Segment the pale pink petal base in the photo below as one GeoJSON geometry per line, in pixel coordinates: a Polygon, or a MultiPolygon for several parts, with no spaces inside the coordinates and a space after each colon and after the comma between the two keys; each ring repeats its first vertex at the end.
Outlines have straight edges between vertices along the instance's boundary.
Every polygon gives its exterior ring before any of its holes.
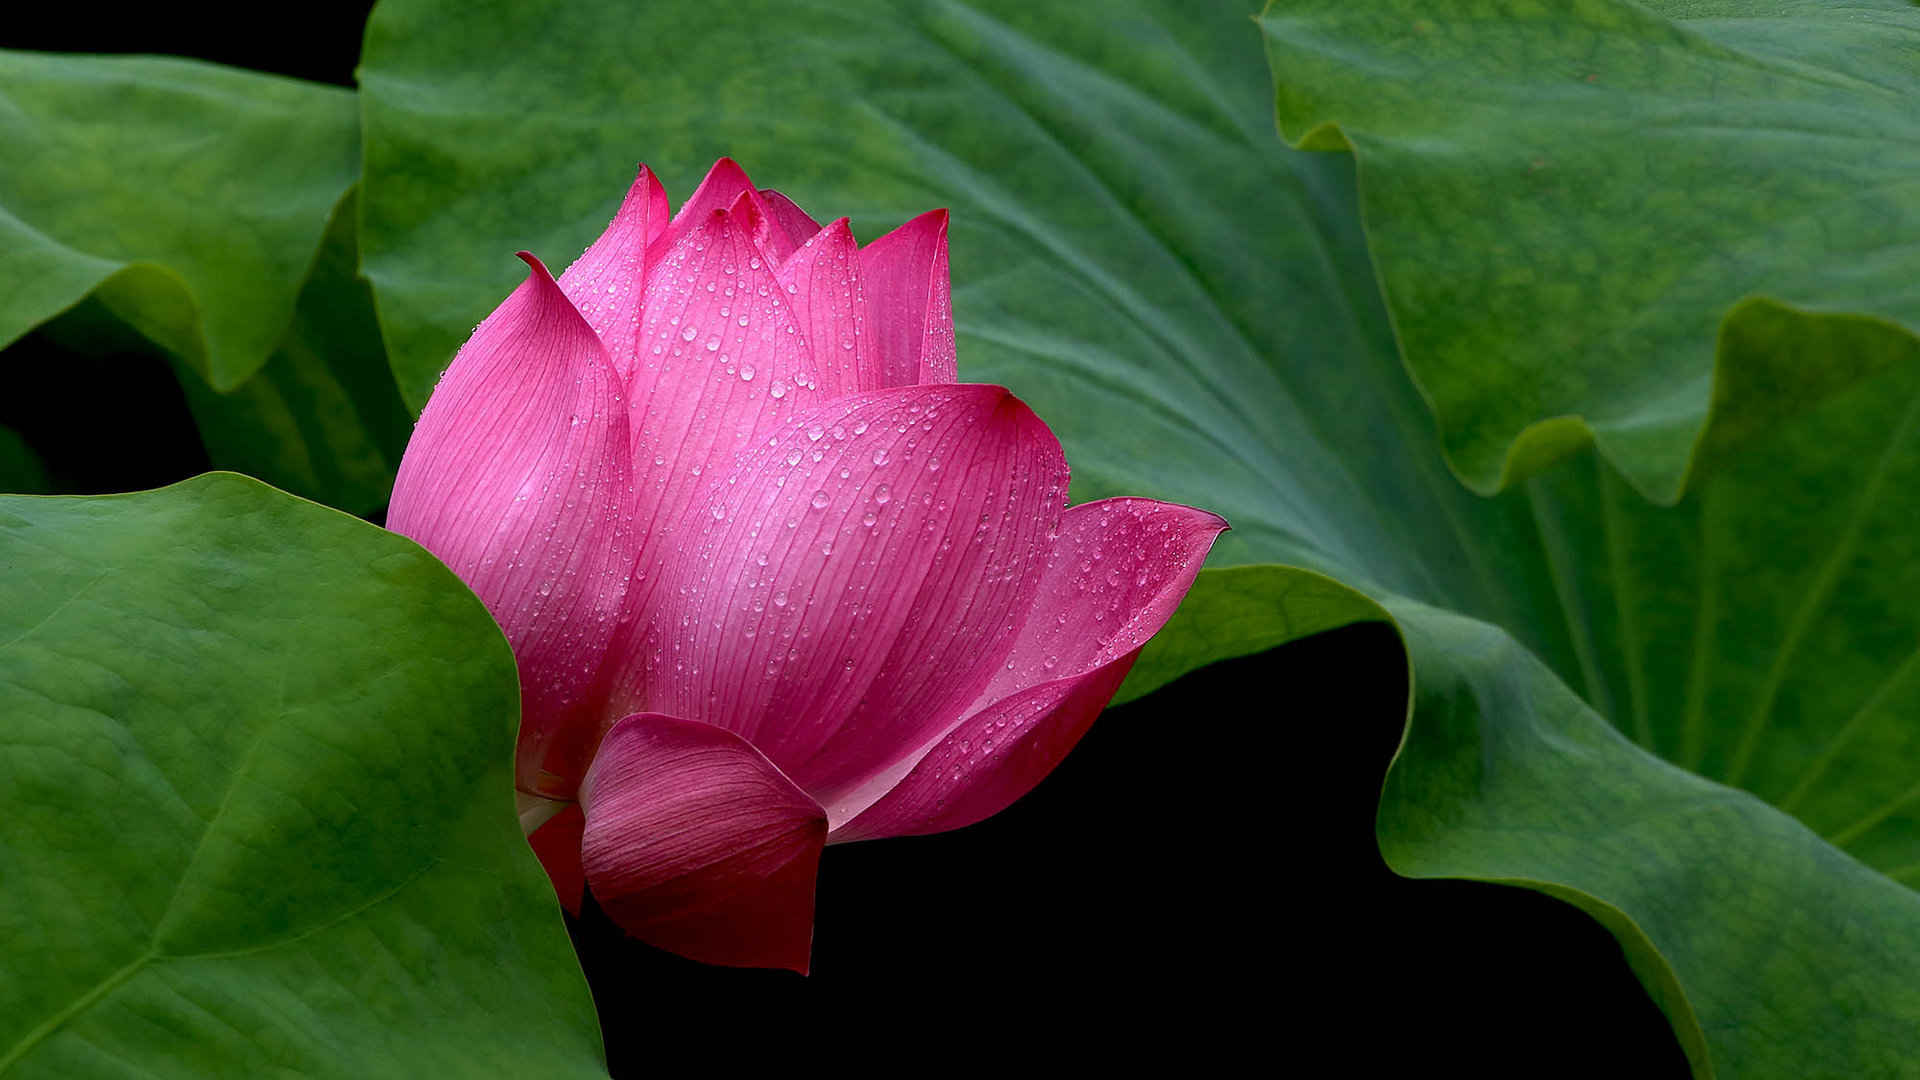
{"type": "Polygon", "coordinates": [[[1218,516],[1194,508],[1144,499],[1111,499],[1070,508],[1064,518],[1033,610],[1003,667],[964,718],[935,741],[885,794],[833,830],[832,841],[938,832],[981,821],[1021,797],[1057,766],[1113,696],[1147,640],[1165,623],[1189,590],[1213,542],[1226,525],[1218,516]]]}
{"type": "Polygon", "coordinates": [[[586,819],[580,853],[589,887],[603,910],[629,933],[657,946],[708,964],[788,968],[805,974],[809,966],[816,874],[827,827],[824,811],[744,739],[713,726],[657,714],[635,714],[611,727],[580,790],[586,819]]]}

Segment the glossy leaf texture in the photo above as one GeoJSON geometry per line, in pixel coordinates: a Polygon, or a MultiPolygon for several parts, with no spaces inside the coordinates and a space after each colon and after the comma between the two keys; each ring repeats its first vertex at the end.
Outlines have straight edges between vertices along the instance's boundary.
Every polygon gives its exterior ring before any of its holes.
{"type": "Polygon", "coordinates": [[[1920,10],[1907,0],[1850,3],[1586,0],[1347,3],[1273,2],[1260,18],[1275,77],[1280,128],[1296,145],[1356,151],[1369,239],[1409,367],[1437,414],[1445,448],[1460,477],[1485,493],[1522,478],[1591,437],[1638,490],[1661,502],[1679,499],[1712,418],[1754,407],[1729,397],[1754,351],[1820,351],[1824,362],[1787,375],[1770,406],[1817,401],[1872,374],[1866,358],[1920,347],[1920,112],[1920,10]],[[1755,298],[1797,309],[1788,318],[1755,298]]]}
{"type": "Polygon", "coordinates": [[[0,497],[0,876],[10,884],[0,935],[0,1072],[19,1077],[268,1075],[603,1076],[595,1014],[542,875],[520,835],[510,795],[517,689],[510,651],[478,600],[413,542],[233,474],[214,473],[156,491],[112,497],[0,497]]]}
{"type": "Polygon", "coordinates": [[[354,95],[341,89],[171,58],[82,56],[0,51],[0,139],[9,149],[0,164],[0,345],[91,296],[221,390],[236,388],[263,365],[284,336],[333,209],[354,181],[360,161],[354,95]]]}
{"type": "MultiPolygon", "coordinates": [[[[1565,460],[1495,499],[1474,496],[1451,473],[1426,402],[1401,361],[1367,248],[1351,158],[1291,151],[1277,137],[1259,32],[1243,7],[1130,1],[1096,6],[935,3],[629,9],[615,4],[466,5],[400,0],[375,13],[363,66],[367,159],[364,249],[397,379],[416,406],[462,333],[515,285],[519,245],[564,261],[612,216],[609,183],[644,158],[680,196],[715,157],[733,154],[804,207],[832,207],[870,237],[928,205],[948,205],[961,378],[1008,385],[1055,428],[1073,465],[1075,501],[1129,493],[1206,506],[1233,522],[1182,608],[1141,655],[1121,697],[1135,696],[1200,665],[1357,620],[1392,618],[1408,645],[1373,662],[1413,665],[1416,698],[1379,818],[1381,848],[1403,873],[1523,883],[1582,906],[1618,936],[1702,1075],[1870,1074],[1911,1059],[1920,898],[1896,881],[1914,860],[1911,720],[1920,616],[1900,603],[1915,594],[1910,425],[1916,371],[1898,334],[1851,358],[1857,369],[1813,395],[1794,376],[1814,349],[1860,342],[1859,321],[1758,301],[1727,332],[1753,359],[1725,382],[1694,489],[1677,509],[1653,506],[1576,439],[1556,450],[1565,460]],[[779,40],[743,67],[739,42],[779,40]]],[[[1349,723],[1355,717],[1286,715],[1283,687],[1273,709],[1285,723],[1349,723]]]]}

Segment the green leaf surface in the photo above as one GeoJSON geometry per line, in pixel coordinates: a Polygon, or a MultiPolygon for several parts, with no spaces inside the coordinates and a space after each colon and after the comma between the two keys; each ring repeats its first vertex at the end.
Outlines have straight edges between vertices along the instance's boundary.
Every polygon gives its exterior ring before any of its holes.
{"type": "Polygon", "coordinates": [[[518,692],[510,650],[480,603],[439,563],[408,540],[232,474],[210,474],[158,491],[114,497],[0,497],[0,879],[9,883],[0,928],[0,1073],[23,1076],[603,1076],[594,1011],[543,877],[520,835],[509,792],[518,692]]]}
{"type": "Polygon", "coordinates": [[[37,494],[48,490],[48,481],[43,462],[30,446],[11,428],[0,427],[0,493],[37,494]]]}
{"type": "Polygon", "coordinates": [[[412,417],[401,399],[385,354],[367,281],[358,276],[357,194],[351,190],[335,211],[312,271],[300,292],[291,328],[260,371],[229,393],[221,394],[184,372],[180,379],[209,455],[217,466],[248,473],[284,489],[365,517],[385,505],[412,427],[412,417]]]}
{"type": "Polygon", "coordinates": [[[351,189],[334,212],[324,243],[299,296],[292,325],[263,368],[230,392],[215,391],[179,357],[165,354],[96,299],[86,299],[39,330],[54,347],[83,356],[111,356],[126,364],[151,362],[171,365],[212,465],[254,476],[287,491],[366,517],[385,505],[412,423],[387,364],[367,283],[357,275],[356,194],[351,189]]]}
{"type": "Polygon", "coordinates": [[[181,357],[218,389],[233,389],[259,369],[285,334],[331,212],[357,175],[359,160],[354,95],[338,88],[168,58],[80,56],[0,51],[0,229],[0,346],[92,295],[167,351],[181,357]]]}
{"type": "MultiPolygon", "coordinates": [[[[1789,352],[1827,344],[1857,354],[1913,347],[1920,319],[1920,9],[1909,1],[1707,0],[1391,0],[1363,5],[1330,0],[1286,0],[1261,14],[1284,133],[1299,146],[1353,149],[1360,160],[1363,212],[1391,312],[1411,370],[1437,414],[1448,456],[1465,482],[1486,493],[1505,487],[1591,437],[1642,493],[1668,503],[1680,497],[1711,411],[1729,409],[1724,386],[1743,360],[1735,338],[1789,352]],[[1752,297],[1805,309],[1805,318],[1753,318],[1752,297]]],[[[1798,400],[1813,401],[1855,372],[1800,372],[1798,400]]]]}
{"type": "Polygon", "coordinates": [[[508,253],[523,245],[562,265],[605,225],[639,159],[682,198],[714,157],[727,153],[822,217],[848,214],[866,238],[929,206],[950,205],[962,377],[1009,384],[1056,429],[1074,467],[1075,499],[1139,493],[1210,507],[1234,523],[1179,614],[1142,656],[1127,696],[1202,664],[1359,619],[1391,617],[1408,647],[1373,662],[1414,665],[1414,711],[1380,808],[1381,849],[1401,872],[1521,883],[1581,905],[1618,936],[1701,1075],[1893,1074],[1917,1058],[1913,970],[1920,969],[1920,897],[1893,881],[1916,858],[1914,649],[1920,643],[1911,415],[1920,368],[1906,336],[1886,336],[1808,394],[1807,357],[1859,342],[1857,319],[1754,300],[1727,338],[1748,354],[1703,443],[1715,465],[1677,509],[1650,506],[1574,432],[1535,478],[1494,499],[1475,497],[1451,474],[1429,409],[1401,361],[1367,248],[1351,158],[1289,151],[1275,134],[1260,35],[1241,7],[1132,0],[1096,6],[937,3],[651,8],[592,3],[474,4],[394,0],[375,13],[362,69],[367,161],[363,244],[397,378],[416,407],[461,338],[519,279],[508,253]]]}

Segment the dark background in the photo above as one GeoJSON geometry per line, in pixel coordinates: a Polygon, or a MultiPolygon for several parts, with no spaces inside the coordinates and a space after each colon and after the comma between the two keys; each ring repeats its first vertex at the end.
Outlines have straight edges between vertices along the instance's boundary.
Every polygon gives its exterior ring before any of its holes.
{"type": "MultiPolygon", "coordinates": [[[[1449,1068],[1486,1076],[1580,1073],[1686,1076],[1680,1049],[1608,934],[1577,909],[1527,890],[1471,883],[1406,881],[1384,867],[1371,834],[1377,791],[1398,739],[1407,686],[1390,629],[1361,625],[1197,672],[1165,691],[1108,713],[1055,775],[1004,814],[954,834],[830,847],[821,868],[813,975],[706,968],[626,939],[593,909],[570,926],[601,1010],[614,1075],[636,1076],[691,1057],[872,1072],[1059,1064],[1354,1075],[1449,1068]]],[[[205,469],[207,458],[166,361],[137,353],[82,359],[37,333],[7,350],[0,422],[19,430],[46,460],[56,492],[96,492],[154,487],[205,469]],[[85,400],[85,417],[59,404],[85,400]]],[[[70,51],[174,53],[350,86],[368,3],[286,5],[239,25],[204,8],[67,5],[36,11],[36,25],[0,27],[2,46],[70,51]]]]}

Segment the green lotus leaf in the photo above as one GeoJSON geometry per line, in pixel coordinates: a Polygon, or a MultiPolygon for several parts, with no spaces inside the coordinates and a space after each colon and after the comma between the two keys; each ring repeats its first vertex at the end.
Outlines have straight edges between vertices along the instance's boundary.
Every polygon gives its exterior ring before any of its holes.
{"type": "Polygon", "coordinates": [[[259,369],[284,336],[331,212],[358,174],[359,142],[353,94],[336,88],[171,58],[84,56],[0,51],[0,141],[9,149],[0,159],[0,346],[91,296],[223,391],[237,386],[259,369]]]}
{"type": "Polygon", "coordinates": [[[1283,131],[1299,146],[1353,149],[1360,161],[1362,209],[1384,291],[1411,373],[1436,411],[1446,451],[1462,479],[1480,491],[1497,491],[1592,437],[1638,490],[1665,503],[1680,498],[1711,415],[1752,406],[1727,399],[1747,351],[1806,351],[1823,359],[1775,389],[1775,407],[1814,402],[1872,373],[1871,358],[1920,349],[1920,167],[1920,10],[1907,0],[1849,3],[1584,0],[1350,3],[1286,0],[1261,14],[1283,131]]]}
{"type": "Polygon", "coordinates": [[[154,492],[102,497],[0,496],[0,879],[9,883],[0,936],[0,1073],[22,1076],[603,1076],[595,1014],[543,876],[520,834],[510,791],[518,692],[510,650],[481,604],[448,570],[408,540],[232,474],[211,474],[154,492]]]}
{"type": "MultiPolygon", "coordinates": [[[[1700,453],[1711,460],[1676,508],[1649,504],[1574,424],[1545,429],[1534,474],[1495,499],[1475,496],[1451,473],[1430,408],[1402,361],[1372,261],[1351,157],[1291,151],[1277,136],[1259,32],[1242,7],[1134,0],[1091,6],[874,2],[801,9],[769,4],[633,9],[613,3],[474,4],[394,0],[375,13],[362,66],[367,161],[363,248],[396,378],[416,407],[466,332],[518,281],[517,246],[562,265],[608,221],[636,161],[647,161],[681,197],[716,155],[728,154],[823,218],[847,214],[866,238],[929,206],[950,205],[962,377],[1013,386],[1066,444],[1077,499],[1140,493],[1210,507],[1234,523],[1178,615],[1148,648],[1124,694],[1135,695],[1202,664],[1357,620],[1391,619],[1406,646],[1355,662],[1413,666],[1412,714],[1359,719],[1409,726],[1380,805],[1380,848],[1401,872],[1523,884],[1579,905],[1615,934],[1702,1076],[1881,1075],[1914,1060],[1920,900],[1908,887],[1920,828],[1911,787],[1920,595],[1913,416],[1920,375],[1903,332],[1863,338],[1860,317],[1883,292],[1863,273],[1857,296],[1748,301],[1724,338],[1744,359],[1728,366],[1700,453]],[[1873,346],[1809,382],[1811,350],[1873,346]]],[[[1534,324],[1505,320],[1508,354],[1560,344],[1534,324]]],[[[1670,396],[1706,390],[1708,370],[1685,377],[1649,367],[1670,396]]],[[[1354,716],[1283,716],[1287,724],[1356,723],[1354,716]]]]}

